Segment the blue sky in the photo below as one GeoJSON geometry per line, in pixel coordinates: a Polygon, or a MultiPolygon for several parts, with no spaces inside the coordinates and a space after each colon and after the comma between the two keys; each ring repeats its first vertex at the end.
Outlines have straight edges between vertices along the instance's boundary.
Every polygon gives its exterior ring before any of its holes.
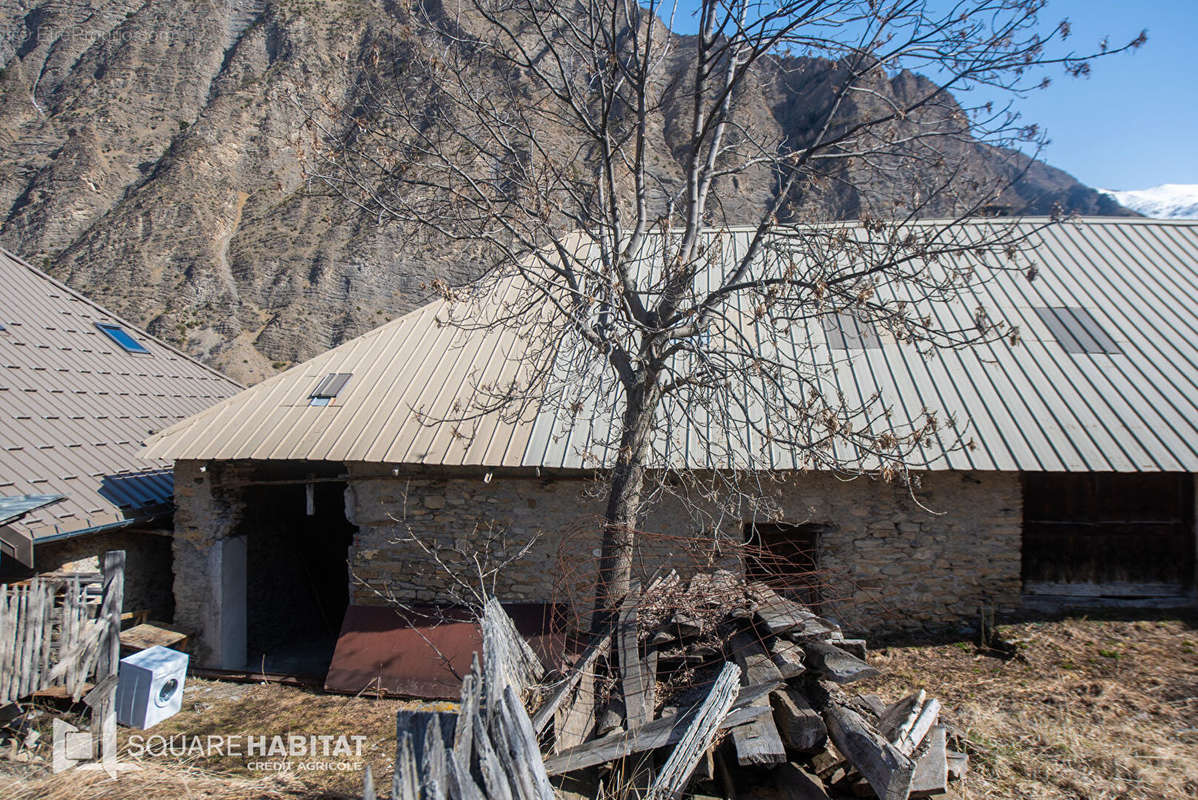
{"type": "MultiPolygon", "coordinates": [[[[1079,50],[1094,46],[1104,35],[1109,35],[1112,45],[1125,43],[1143,29],[1148,29],[1148,41],[1139,51],[1097,60],[1089,77],[1075,79],[1054,73],[1052,86],[1017,103],[1026,120],[1046,129],[1051,141],[1043,156],[1045,161],[1070,173],[1087,185],[1112,189],[1140,189],[1164,183],[1198,183],[1198,0],[1051,0],[1042,18],[1051,25],[1068,17],[1074,30],[1069,43],[1079,50]]],[[[690,17],[676,21],[676,28],[690,33],[696,25],[690,17]]],[[[683,8],[695,8],[694,0],[680,0],[683,8]]]]}

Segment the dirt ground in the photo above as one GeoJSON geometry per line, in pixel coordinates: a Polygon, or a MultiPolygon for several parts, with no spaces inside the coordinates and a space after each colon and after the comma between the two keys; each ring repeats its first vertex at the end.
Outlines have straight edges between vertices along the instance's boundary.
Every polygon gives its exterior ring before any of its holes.
{"type": "MultiPolygon", "coordinates": [[[[1171,618],[1131,620],[1082,618],[1004,626],[999,633],[1018,650],[1014,658],[1000,658],[981,652],[969,641],[884,648],[869,655],[885,677],[856,687],[893,701],[921,685],[944,702],[944,718],[962,731],[970,742],[970,772],[950,796],[969,799],[996,798],[1163,800],[1198,797],[1198,619],[1171,618]]],[[[139,800],[162,797],[228,800],[247,798],[341,798],[361,796],[361,763],[371,763],[379,787],[389,787],[396,709],[415,705],[396,700],[338,696],[285,686],[189,680],[182,712],[143,735],[171,736],[324,734],[362,736],[362,756],[316,758],[330,767],[303,769],[309,762],[289,758],[287,770],[263,769],[260,763],[277,763],[280,758],[206,757],[186,753],[136,756],[138,732],[121,730],[122,759],[136,768],[113,781],[101,772],[75,770],[48,776],[43,762],[22,763],[0,760],[0,797],[22,800],[139,800]]]]}

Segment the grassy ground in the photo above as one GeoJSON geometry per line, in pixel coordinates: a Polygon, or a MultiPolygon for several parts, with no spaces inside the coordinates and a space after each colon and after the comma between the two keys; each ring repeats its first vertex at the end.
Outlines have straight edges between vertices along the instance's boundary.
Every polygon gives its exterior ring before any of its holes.
{"type": "MultiPolygon", "coordinates": [[[[1019,656],[1004,660],[980,653],[970,642],[885,648],[869,655],[886,676],[860,688],[892,701],[920,685],[943,700],[946,715],[970,740],[971,770],[965,781],[954,786],[953,796],[968,799],[993,798],[1171,800],[1198,796],[1198,630],[1194,619],[1127,620],[1077,619],[1005,626],[1000,633],[1018,646],[1019,656]]],[[[200,800],[354,797],[361,789],[361,771],[298,770],[265,773],[251,768],[245,757],[166,756],[133,760],[140,770],[123,774],[115,783],[102,773],[73,770],[53,777],[36,765],[0,764],[0,797],[16,800],[146,800],[150,798],[196,798],[200,800]]],[[[371,763],[380,786],[388,786],[394,742],[394,714],[402,701],[341,697],[273,685],[244,685],[190,680],[183,712],[150,731],[158,735],[231,735],[341,734],[365,736],[362,760],[371,763]]],[[[122,730],[121,737],[128,760],[133,732],[122,730]]],[[[356,763],[353,757],[319,760],[356,763]]]]}
{"type": "Polygon", "coordinates": [[[943,701],[946,717],[966,733],[972,746],[969,776],[954,792],[964,798],[1172,800],[1198,797],[1198,619],[1127,620],[1075,618],[1059,622],[1029,623],[1000,628],[1001,635],[1018,645],[1018,657],[1006,661],[981,654],[969,643],[884,649],[869,658],[885,675],[872,686],[888,701],[913,686],[924,686],[943,701]]]}

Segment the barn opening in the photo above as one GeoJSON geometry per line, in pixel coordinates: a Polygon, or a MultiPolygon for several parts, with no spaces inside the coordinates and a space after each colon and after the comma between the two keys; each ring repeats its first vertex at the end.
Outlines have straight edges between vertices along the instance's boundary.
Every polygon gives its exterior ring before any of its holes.
{"type": "Polygon", "coordinates": [[[241,524],[246,533],[246,643],[248,669],[299,675],[325,675],[349,600],[348,551],[356,528],[345,517],[344,482],[330,481],[284,485],[256,485],[245,488],[246,509],[241,524]]]}
{"type": "Polygon", "coordinates": [[[820,538],[827,529],[826,525],[813,523],[795,524],[750,522],[743,525],[746,546],[745,567],[748,580],[764,581],[777,591],[815,608],[824,599],[819,564],[819,552],[820,538]]]}
{"type": "Polygon", "coordinates": [[[1022,558],[1023,589],[1026,597],[1055,597],[1117,601],[1185,599],[1194,589],[1195,548],[1193,476],[1183,473],[1025,473],[1023,480],[1024,512],[1022,558]]]}

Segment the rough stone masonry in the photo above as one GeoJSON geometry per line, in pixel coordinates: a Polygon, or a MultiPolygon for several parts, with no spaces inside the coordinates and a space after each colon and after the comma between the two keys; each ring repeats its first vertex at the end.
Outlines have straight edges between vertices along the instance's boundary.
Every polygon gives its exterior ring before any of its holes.
{"type": "MultiPolygon", "coordinates": [[[[827,599],[823,610],[851,630],[872,634],[951,627],[976,620],[982,607],[1002,615],[1017,611],[1020,603],[1021,482],[1018,473],[935,472],[924,475],[918,491],[862,478],[847,481],[826,473],[799,474],[772,487],[781,512],[778,522],[819,524],[818,568],[827,599]]],[[[499,562],[527,547],[527,552],[503,569],[496,586],[502,600],[569,603],[587,597],[598,556],[602,497],[594,482],[578,477],[496,476],[488,482],[482,473],[450,477],[396,476],[381,465],[348,465],[345,515],[358,530],[348,553],[352,603],[381,604],[389,597],[417,603],[451,602],[480,579],[474,560],[499,562]]],[[[216,663],[222,650],[235,651],[245,623],[221,606],[237,596],[236,550],[228,547],[237,535],[245,500],[237,485],[253,479],[253,464],[215,463],[202,472],[197,462],[177,463],[174,553],[176,624],[196,634],[199,663],[216,663]]],[[[646,515],[635,570],[644,577],[663,565],[685,574],[714,567],[739,568],[743,520],[730,520],[715,530],[696,532],[689,517],[678,504],[663,500],[646,515]]]]}
{"type": "MultiPolygon", "coordinates": [[[[941,628],[976,619],[980,608],[994,609],[999,615],[1017,610],[1020,600],[1021,487],[1018,473],[937,472],[927,475],[913,498],[905,487],[865,479],[845,480],[821,472],[797,476],[775,487],[781,523],[818,523],[823,531],[818,541],[818,572],[828,598],[826,612],[837,616],[847,627],[872,634],[905,629],[941,628]]],[[[577,589],[592,582],[599,549],[599,520],[603,505],[592,484],[580,479],[496,478],[488,484],[479,477],[440,479],[373,477],[364,469],[347,491],[347,512],[358,529],[350,554],[354,603],[371,604],[387,593],[413,602],[445,601],[453,591],[453,578],[428,555],[434,548],[448,565],[479,541],[496,536],[509,551],[533,540],[529,554],[505,569],[500,586],[506,600],[556,603],[576,599],[577,589]]],[[[645,578],[659,567],[673,567],[684,573],[720,566],[740,567],[728,559],[737,549],[726,545],[743,540],[742,520],[733,520],[714,533],[695,534],[689,516],[675,502],[657,504],[645,518],[636,568],[645,578]]]]}

